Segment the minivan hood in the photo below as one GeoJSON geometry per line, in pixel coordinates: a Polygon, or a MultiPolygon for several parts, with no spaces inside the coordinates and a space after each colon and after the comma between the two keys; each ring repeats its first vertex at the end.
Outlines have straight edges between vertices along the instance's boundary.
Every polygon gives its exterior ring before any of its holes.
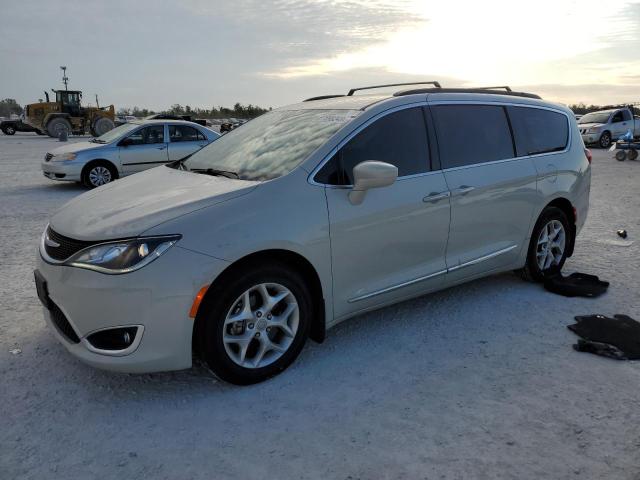
{"type": "Polygon", "coordinates": [[[581,123],[583,124],[578,124],[579,128],[590,128],[597,127],[601,127],[605,124],[599,123],[581,123]]]}
{"type": "Polygon", "coordinates": [[[82,142],[70,143],[53,149],[48,152],[54,155],[60,155],[66,153],[75,153],[80,151],[85,150],[101,148],[107,145],[105,144],[101,144],[86,141],[82,142]]]}
{"type": "Polygon", "coordinates": [[[53,230],[72,239],[96,241],[134,237],[159,224],[196,210],[228,200],[248,193],[259,185],[259,182],[238,180],[193,173],[161,166],[113,182],[78,196],[66,204],[51,217],[50,225],[53,230]]]}

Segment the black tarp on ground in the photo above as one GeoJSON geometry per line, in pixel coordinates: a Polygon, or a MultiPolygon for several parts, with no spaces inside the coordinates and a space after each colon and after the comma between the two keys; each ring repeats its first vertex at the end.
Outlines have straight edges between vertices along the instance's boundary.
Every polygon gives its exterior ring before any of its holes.
{"type": "Polygon", "coordinates": [[[640,360],[640,323],[628,316],[617,314],[612,318],[601,315],[576,316],[576,324],[568,325],[568,329],[582,337],[573,348],[579,351],[588,352],[612,358],[624,360],[640,360]]]}
{"type": "Polygon", "coordinates": [[[550,292],[569,297],[574,297],[578,296],[585,297],[596,297],[606,292],[610,282],[600,280],[597,276],[576,272],[564,277],[561,272],[556,270],[545,274],[544,279],[544,288],[550,292]]]}

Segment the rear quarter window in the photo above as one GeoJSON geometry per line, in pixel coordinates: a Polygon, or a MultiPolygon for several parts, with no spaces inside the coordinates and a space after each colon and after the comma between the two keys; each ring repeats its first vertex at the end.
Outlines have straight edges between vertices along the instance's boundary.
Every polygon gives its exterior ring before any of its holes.
{"type": "Polygon", "coordinates": [[[568,144],[569,126],[567,117],[562,113],[530,107],[508,107],[509,116],[512,124],[516,146],[518,156],[548,153],[565,150],[568,144]]]}

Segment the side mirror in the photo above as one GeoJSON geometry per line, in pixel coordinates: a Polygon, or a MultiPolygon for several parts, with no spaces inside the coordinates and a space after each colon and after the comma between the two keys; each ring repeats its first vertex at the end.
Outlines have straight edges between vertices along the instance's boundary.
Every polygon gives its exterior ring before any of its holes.
{"type": "Polygon", "coordinates": [[[349,192],[349,200],[354,205],[358,205],[362,203],[366,194],[367,190],[392,185],[396,180],[398,175],[398,171],[397,167],[385,162],[371,160],[362,162],[356,165],[353,169],[354,186],[351,192],[349,192]]]}
{"type": "Polygon", "coordinates": [[[118,145],[124,147],[125,147],[129,146],[133,144],[133,141],[129,138],[124,138],[124,139],[120,141],[118,145]]]}

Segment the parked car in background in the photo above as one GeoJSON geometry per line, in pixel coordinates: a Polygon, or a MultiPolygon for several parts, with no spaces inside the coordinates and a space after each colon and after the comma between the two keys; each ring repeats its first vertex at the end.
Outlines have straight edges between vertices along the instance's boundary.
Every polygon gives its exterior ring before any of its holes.
{"type": "Polygon", "coordinates": [[[42,131],[27,124],[18,119],[19,120],[4,120],[0,122],[0,130],[6,135],[13,135],[17,132],[33,132],[39,135],[43,135],[42,131]]]}
{"type": "Polygon", "coordinates": [[[90,188],[98,187],[121,177],[183,158],[197,151],[217,139],[219,134],[192,122],[177,120],[150,120],[129,122],[116,128],[99,137],[86,142],[70,143],[47,152],[41,166],[45,176],[53,180],[72,181],[80,182],[90,188]]]}
{"type": "Polygon", "coordinates": [[[608,148],[616,139],[630,131],[635,138],[640,137],[640,118],[634,117],[632,109],[626,107],[589,113],[582,116],[578,121],[581,137],[586,145],[596,144],[603,148],[608,148]]]}
{"type": "Polygon", "coordinates": [[[195,119],[188,115],[161,114],[154,114],[144,118],[148,120],[154,119],[177,120],[183,120],[191,122],[196,123],[202,126],[210,126],[211,122],[205,119],[195,119]]]}
{"type": "Polygon", "coordinates": [[[130,115],[124,115],[126,116],[121,116],[115,117],[115,125],[118,126],[127,123],[135,121],[139,120],[138,119],[137,117],[130,115]]]}
{"type": "Polygon", "coordinates": [[[546,102],[532,94],[484,89],[452,89],[435,87],[404,90],[388,95],[346,95],[307,101],[271,111],[221,137],[186,160],[142,173],[76,198],[56,213],[44,229],[37,261],[36,287],[45,308],[45,319],[68,351],[93,366],[125,372],[145,372],[190,368],[194,350],[219,378],[238,384],[256,383],[279,373],[295,360],[309,337],[321,343],[327,329],[354,315],[491,274],[518,269],[523,277],[539,281],[549,268],[560,268],[573,252],[576,237],[588,214],[592,156],[584,147],[572,111],[561,105],[546,102]]]}

